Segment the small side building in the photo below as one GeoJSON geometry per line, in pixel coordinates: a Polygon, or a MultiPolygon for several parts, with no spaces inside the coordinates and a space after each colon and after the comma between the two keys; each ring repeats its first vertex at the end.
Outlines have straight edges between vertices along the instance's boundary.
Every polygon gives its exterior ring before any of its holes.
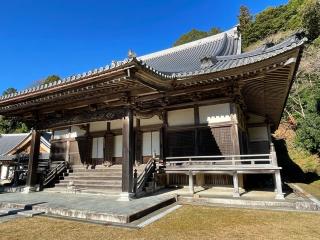
{"type": "MultiPolygon", "coordinates": [[[[20,169],[23,171],[27,171],[27,167],[30,152],[31,140],[32,138],[31,133],[20,133],[16,134],[1,134],[0,137],[0,185],[13,183],[14,173],[17,169],[19,165],[22,167],[25,165],[26,169],[20,169]]],[[[51,133],[44,132],[41,137],[40,142],[40,159],[44,161],[44,162],[48,162],[50,153],[51,145],[50,143],[51,133]]]]}

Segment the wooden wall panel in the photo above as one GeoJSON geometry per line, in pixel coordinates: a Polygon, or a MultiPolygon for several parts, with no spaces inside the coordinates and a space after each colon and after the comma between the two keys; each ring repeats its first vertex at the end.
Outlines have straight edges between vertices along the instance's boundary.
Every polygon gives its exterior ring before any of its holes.
{"type": "Polygon", "coordinates": [[[221,155],[229,155],[234,154],[233,143],[232,144],[231,131],[231,126],[223,126],[221,127],[212,127],[211,130],[212,134],[214,137],[219,149],[221,155]]]}

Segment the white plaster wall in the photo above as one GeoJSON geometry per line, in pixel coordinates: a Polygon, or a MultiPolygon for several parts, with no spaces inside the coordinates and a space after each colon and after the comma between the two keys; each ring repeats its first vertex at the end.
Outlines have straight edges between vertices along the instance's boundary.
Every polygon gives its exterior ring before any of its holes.
{"type": "Polygon", "coordinates": [[[54,133],[54,139],[62,139],[69,138],[69,129],[64,129],[62,130],[55,130],[54,133]]]}
{"type": "Polygon", "coordinates": [[[114,137],[114,152],[113,150],[114,157],[122,157],[122,135],[118,135],[114,137]]]}
{"type": "Polygon", "coordinates": [[[97,138],[93,138],[92,147],[92,158],[103,158],[104,156],[104,137],[99,137],[97,138]]]}
{"type": "Polygon", "coordinates": [[[152,141],[151,136],[151,132],[144,132],[142,136],[143,143],[142,144],[142,155],[144,156],[148,156],[152,155],[152,150],[151,152],[152,147],[151,145],[152,141]]]}
{"type": "Polygon", "coordinates": [[[116,120],[112,120],[111,123],[111,127],[110,125],[111,129],[111,130],[118,129],[122,129],[123,124],[123,120],[122,119],[118,119],[116,120]]]}
{"type": "Polygon", "coordinates": [[[70,138],[75,138],[80,136],[84,136],[86,133],[86,131],[82,129],[78,126],[72,126],[71,129],[70,138]]]}
{"type": "Polygon", "coordinates": [[[90,125],[90,132],[94,132],[105,131],[107,130],[107,121],[101,121],[97,122],[91,122],[90,125]]]}
{"type": "Polygon", "coordinates": [[[204,124],[205,123],[218,123],[231,121],[230,110],[230,105],[229,103],[226,103],[222,104],[212,105],[204,106],[200,106],[199,109],[199,115],[200,123],[204,124]]]}
{"type": "Polygon", "coordinates": [[[152,132],[152,153],[154,152],[157,154],[155,155],[160,155],[160,132],[158,131],[154,131],[156,132],[152,132]]]}
{"type": "Polygon", "coordinates": [[[3,165],[1,166],[0,179],[6,179],[7,172],[8,170],[8,166],[3,165]]]}
{"type": "Polygon", "coordinates": [[[160,135],[159,131],[156,131],[152,132],[147,132],[143,133],[142,140],[143,140],[142,147],[142,155],[145,156],[149,156],[153,155],[153,152],[155,152],[157,156],[158,155],[160,154],[160,135]]]}
{"type": "Polygon", "coordinates": [[[190,125],[194,125],[194,110],[193,108],[189,108],[187,109],[182,109],[178,110],[168,111],[168,125],[171,126],[177,126],[190,125]]]}
{"type": "Polygon", "coordinates": [[[151,117],[153,118],[145,119],[140,119],[140,126],[145,126],[152,125],[161,124],[163,123],[162,119],[161,121],[157,115],[155,116],[151,117]]]}
{"type": "Polygon", "coordinates": [[[265,141],[269,141],[268,132],[268,130],[266,126],[262,126],[260,127],[254,127],[248,128],[249,136],[250,141],[252,142],[265,141]]]}

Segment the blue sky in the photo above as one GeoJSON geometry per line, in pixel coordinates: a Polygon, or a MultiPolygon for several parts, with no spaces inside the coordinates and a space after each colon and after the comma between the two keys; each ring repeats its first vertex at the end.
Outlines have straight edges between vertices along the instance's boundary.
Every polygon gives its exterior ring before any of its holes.
{"type": "Polygon", "coordinates": [[[208,30],[215,25],[224,30],[232,27],[236,24],[240,5],[245,5],[249,7],[252,13],[256,13],[270,6],[285,4],[288,0],[182,0],[134,1],[123,0],[119,1],[89,0],[12,0],[0,2],[0,92],[9,87],[14,87],[20,90],[28,87],[34,82],[52,74],[56,74],[63,77],[79,73],[108,64],[113,60],[121,60],[127,56],[128,49],[133,49],[139,56],[144,54],[170,47],[180,35],[194,28],[202,30],[208,30]]]}

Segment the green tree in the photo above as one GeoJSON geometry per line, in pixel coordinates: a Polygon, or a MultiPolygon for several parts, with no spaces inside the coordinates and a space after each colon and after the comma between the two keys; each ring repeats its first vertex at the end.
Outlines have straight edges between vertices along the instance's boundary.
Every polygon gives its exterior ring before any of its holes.
{"type": "Polygon", "coordinates": [[[307,0],[291,0],[285,5],[281,5],[277,7],[270,7],[264,10],[253,17],[250,14],[249,10],[245,7],[241,6],[239,16],[240,28],[242,31],[242,39],[243,47],[246,47],[253,43],[257,42],[258,40],[262,40],[271,35],[281,31],[285,31],[292,30],[296,31],[302,28],[302,10],[307,0]]]}
{"type": "Polygon", "coordinates": [[[306,30],[309,40],[313,40],[320,36],[320,1],[316,0],[307,0],[303,8],[302,9],[302,25],[305,30],[306,30]]]}
{"type": "Polygon", "coordinates": [[[182,35],[174,44],[174,46],[182,45],[183,44],[193,41],[203,38],[208,37],[207,32],[203,31],[195,30],[197,29],[192,29],[191,31],[187,33],[182,35]]]}
{"type": "MultiPolygon", "coordinates": [[[[14,119],[6,119],[5,117],[1,116],[0,117],[0,134],[15,133],[21,133],[28,132],[28,128],[25,124],[14,119]]],[[[16,93],[17,91],[17,89],[10,87],[3,92],[3,95],[7,95],[9,94],[16,93]]]]}
{"type": "Polygon", "coordinates": [[[238,21],[240,25],[240,31],[241,31],[245,32],[248,28],[250,25],[252,21],[253,17],[250,13],[249,8],[243,5],[240,8],[240,12],[238,17],[238,21]]]}
{"type": "Polygon", "coordinates": [[[17,93],[17,89],[11,87],[9,88],[4,91],[3,91],[2,95],[4,95],[2,96],[14,93],[17,93]]]}
{"type": "Polygon", "coordinates": [[[41,84],[46,84],[51,83],[57,81],[61,79],[58,75],[51,75],[49,76],[41,82],[43,83],[41,84]]]}
{"type": "Polygon", "coordinates": [[[220,28],[214,27],[210,29],[207,34],[209,35],[207,36],[210,36],[218,34],[222,32],[220,28]]]}
{"type": "Polygon", "coordinates": [[[40,85],[52,83],[61,79],[58,75],[49,75],[49,76],[43,79],[36,81],[31,84],[31,87],[34,87],[40,85]]]}
{"type": "Polygon", "coordinates": [[[6,119],[5,117],[1,116],[0,117],[0,134],[18,133],[25,133],[29,131],[28,126],[27,128],[26,124],[25,124],[14,119],[6,119]]]}
{"type": "Polygon", "coordinates": [[[212,27],[208,32],[204,31],[196,30],[198,29],[193,29],[189,32],[185,34],[184,34],[175,42],[173,46],[177,46],[180,45],[197,40],[210,36],[220,33],[222,31],[218,28],[216,27],[212,27]]]}
{"type": "Polygon", "coordinates": [[[311,87],[307,87],[303,90],[301,95],[303,108],[304,108],[304,112],[303,116],[298,117],[297,133],[297,140],[296,138],[297,145],[302,147],[306,149],[312,153],[320,153],[320,127],[319,129],[320,123],[320,76],[315,74],[314,77],[314,82],[311,87]]]}
{"type": "Polygon", "coordinates": [[[297,140],[296,138],[297,145],[307,150],[312,153],[316,153],[319,154],[320,152],[320,117],[319,113],[311,112],[312,113],[307,113],[305,118],[303,119],[299,119],[298,124],[298,128],[296,132],[297,134],[297,140]]]}

